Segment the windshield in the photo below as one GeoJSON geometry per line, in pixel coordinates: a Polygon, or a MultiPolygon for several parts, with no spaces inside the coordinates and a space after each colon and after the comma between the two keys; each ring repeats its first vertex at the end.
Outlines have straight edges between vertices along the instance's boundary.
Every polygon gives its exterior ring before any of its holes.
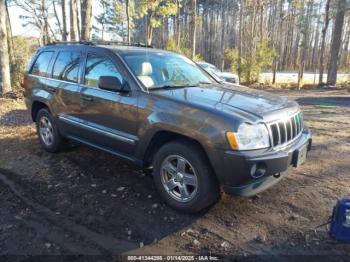
{"type": "Polygon", "coordinates": [[[151,89],[174,87],[182,87],[199,85],[200,84],[213,83],[214,81],[211,77],[202,71],[196,64],[186,57],[174,53],[160,52],[148,52],[150,53],[121,54],[127,64],[133,72],[143,84],[146,88],[151,89]]]}

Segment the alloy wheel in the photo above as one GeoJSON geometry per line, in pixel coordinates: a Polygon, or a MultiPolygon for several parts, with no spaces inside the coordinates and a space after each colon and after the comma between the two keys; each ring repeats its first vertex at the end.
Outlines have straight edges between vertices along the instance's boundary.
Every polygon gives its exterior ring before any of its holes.
{"type": "Polygon", "coordinates": [[[163,186],[168,194],[177,201],[184,202],[188,202],[194,198],[197,192],[198,188],[198,180],[196,172],[190,162],[183,157],[178,155],[171,155],[166,158],[163,162],[160,169],[161,173],[161,179],[163,186]]]}
{"type": "Polygon", "coordinates": [[[43,142],[46,146],[50,146],[53,144],[54,140],[53,128],[51,123],[48,117],[44,116],[43,115],[40,119],[39,126],[39,133],[41,138],[43,142]]]}

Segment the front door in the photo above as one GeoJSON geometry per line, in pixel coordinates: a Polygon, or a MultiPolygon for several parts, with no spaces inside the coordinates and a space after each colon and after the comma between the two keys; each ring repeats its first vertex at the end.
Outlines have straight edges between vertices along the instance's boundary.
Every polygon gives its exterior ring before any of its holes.
{"type": "Polygon", "coordinates": [[[82,124],[85,130],[80,136],[84,141],[126,157],[132,156],[137,142],[136,125],[137,127],[137,99],[136,92],[122,93],[104,90],[99,88],[98,84],[100,76],[113,76],[119,78],[120,82],[124,83],[124,78],[115,61],[113,61],[108,57],[102,54],[92,53],[88,53],[86,59],[86,63],[84,72],[83,83],[81,90],[81,110],[79,118],[84,122],[82,124]]]}

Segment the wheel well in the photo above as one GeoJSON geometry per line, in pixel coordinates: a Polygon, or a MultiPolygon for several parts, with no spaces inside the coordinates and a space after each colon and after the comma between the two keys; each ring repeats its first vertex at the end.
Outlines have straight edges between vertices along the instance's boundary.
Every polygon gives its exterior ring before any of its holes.
{"type": "Polygon", "coordinates": [[[35,123],[37,114],[42,108],[47,108],[48,110],[48,106],[45,103],[37,101],[36,101],[32,104],[31,117],[32,115],[32,119],[35,123]]]}
{"type": "Polygon", "coordinates": [[[156,133],[151,140],[145,154],[144,161],[146,167],[148,167],[152,165],[153,159],[157,151],[165,144],[173,141],[180,140],[186,141],[186,142],[194,144],[198,146],[208,160],[208,162],[211,166],[211,164],[207,155],[206,152],[203,147],[198,141],[183,135],[176,133],[168,131],[161,131],[157,133],[156,133]]]}

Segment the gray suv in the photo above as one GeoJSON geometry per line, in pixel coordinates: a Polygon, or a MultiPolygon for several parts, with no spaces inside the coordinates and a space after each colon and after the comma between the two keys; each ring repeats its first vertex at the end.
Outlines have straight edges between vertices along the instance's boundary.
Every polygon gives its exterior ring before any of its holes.
{"type": "Polygon", "coordinates": [[[142,168],[152,169],[155,184],[159,193],[168,205],[184,212],[197,212],[208,207],[217,201],[221,188],[228,193],[236,195],[250,196],[262,191],[281,180],[291,166],[297,167],[305,161],[307,153],[311,147],[311,135],[308,128],[304,125],[303,116],[297,103],[288,99],[241,86],[227,86],[218,82],[192,61],[181,55],[157,49],[135,46],[86,43],[58,43],[45,46],[39,49],[30,64],[24,78],[25,100],[32,118],[36,123],[39,141],[48,152],[58,152],[70,140],[109,152],[142,168]]]}

